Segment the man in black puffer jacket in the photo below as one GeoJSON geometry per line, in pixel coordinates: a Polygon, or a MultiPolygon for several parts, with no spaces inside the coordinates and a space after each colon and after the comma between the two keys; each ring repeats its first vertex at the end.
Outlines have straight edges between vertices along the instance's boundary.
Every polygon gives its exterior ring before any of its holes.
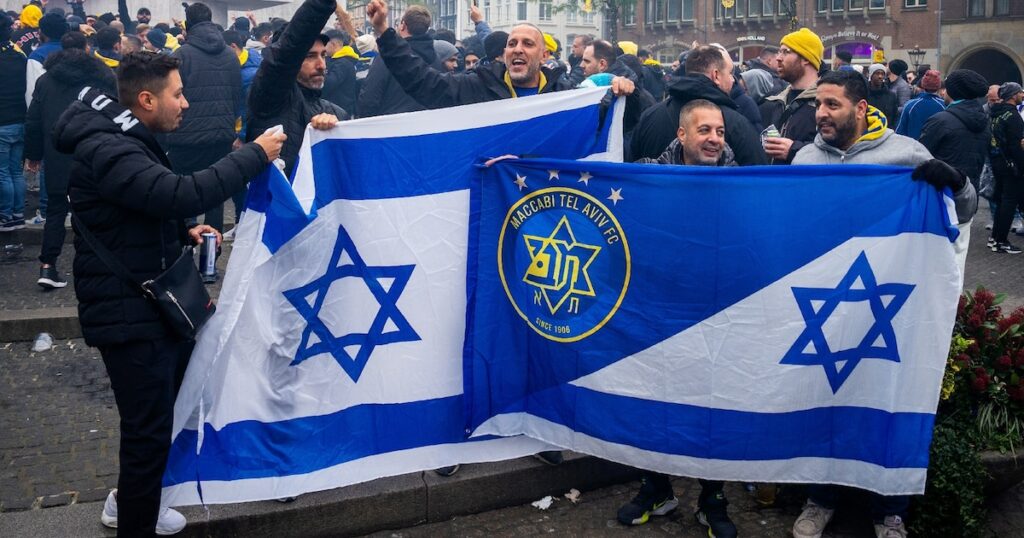
{"type": "Polygon", "coordinates": [[[174,131],[187,108],[176,58],[148,53],[128,54],[119,65],[117,85],[121,104],[99,91],[87,87],[60,118],[53,132],[57,151],[74,154],[70,175],[69,196],[75,220],[74,278],[82,333],[87,344],[98,347],[110,378],[121,421],[118,489],[107,497],[100,522],[118,529],[118,536],[149,536],[179,532],[185,525],[184,516],[170,509],[160,510],[161,482],[170,446],[174,403],[194,343],[170,332],[153,303],[136,286],[120,279],[84,240],[82,226],[141,282],[157,276],[181,255],[183,241],[201,242],[201,232],[216,232],[206,224],[186,230],[181,220],[220,204],[262,170],[279,152],[285,135],[267,135],[232,152],[208,169],[185,175],[175,174],[152,133],[174,131]]]}
{"type": "Polygon", "coordinates": [[[720,106],[725,122],[725,140],[735,153],[735,161],[741,166],[767,164],[767,159],[761,145],[759,134],[747,118],[738,112],[735,103],[728,94],[735,82],[732,77],[732,60],[715,46],[705,45],[692,50],[687,57],[685,67],[686,75],[675,79],[668,89],[669,98],[645,111],[633,133],[629,155],[635,160],[643,158],[657,159],[677,135],[680,111],[685,104],[696,99],[703,99],[720,106]]]}
{"type": "MultiPolygon", "coordinates": [[[[186,11],[186,42],[173,55],[181,60],[181,74],[185,88],[185,96],[190,104],[179,129],[167,137],[167,152],[176,173],[186,174],[207,168],[230,152],[236,137],[236,116],[242,97],[241,67],[236,55],[225,43],[222,29],[211,22],[212,14],[209,8],[201,3],[192,3],[186,11]]],[[[205,223],[219,230],[223,230],[223,206],[218,206],[205,213],[205,223]]],[[[226,199],[236,193],[227,193],[226,199]]]]}
{"type": "Polygon", "coordinates": [[[946,93],[954,100],[954,104],[930,117],[923,126],[919,142],[925,146],[934,157],[943,161],[967,176],[972,183],[977,184],[985,162],[991,137],[989,118],[978,99],[987,95],[988,87],[986,79],[976,72],[966,69],[952,71],[946,78],[946,93]]]}
{"type": "Polygon", "coordinates": [[[271,46],[263,49],[263,60],[250,88],[247,112],[247,140],[253,140],[267,129],[281,124],[288,138],[281,153],[286,176],[291,177],[307,124],[319,129],[328,129],[348,116],[344,110],[321,97],[326,71],[326,46],[329,40],[321,31],[335,10],[336,0],[305,0],[271,46]]]}
{"type": "MultiPolygon", "coordinates": [[[[360,91],[358,106],[360,117],[368,117],[424,110],[425,108],[403,90],[399,82],[395,80],[384,61],[375,61],[371,66],[360,91]]],[[[436,58],[432,36],[428,34],[431,23],[431,13],[423,6],[413,5],[407,9],[400,20],[397,32],[408,44],[413,53],[420,57],[428,65],[434,65],[436,58]]]]}
{"type": "Polygon", "coordinates": [[[68,213],[67,191],[72,158],[55,150],[51,134],[59,118],[72,102],[76,101],[82,87],[89,86],[111,94],[116,92],[115,74],[103,62],[87,53],[85,36],[78,32],[71,32],[64,35],[61,42],[63,49],[49,56],[44,64],[45,72],[36,82],[26,121],[25,158],[29,169],[38,171],[40,162],[45,165],[46,175],[45,186],[49,202],[46,211],[43,238],[39,259],[42,265],[37,283],[47,289],[62,288],[67,285],[56,266],[65,239],[65,219],[68,213]]]}

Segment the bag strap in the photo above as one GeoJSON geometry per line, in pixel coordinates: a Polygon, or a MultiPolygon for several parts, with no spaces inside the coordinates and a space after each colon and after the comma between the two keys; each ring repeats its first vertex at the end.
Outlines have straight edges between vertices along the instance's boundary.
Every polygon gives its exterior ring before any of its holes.
{"type": "Polygon", "coordinates": [[[78,217],[76,211],[71,213],[73,223],[82,237],[104,264],[117,276],[131,285],[145,295],[151,295],[125,266],[116,260],[113,254],[103,245],[98,240],[78,217]]]}
{"type": "Polygon", "coordinates": [[[803,106],[805,102],[795,97],[792,102],[787,105],[779,119],[779,124],[777,127],[781,132],[785,127],[786,123],[799,107],[803,106]]]}

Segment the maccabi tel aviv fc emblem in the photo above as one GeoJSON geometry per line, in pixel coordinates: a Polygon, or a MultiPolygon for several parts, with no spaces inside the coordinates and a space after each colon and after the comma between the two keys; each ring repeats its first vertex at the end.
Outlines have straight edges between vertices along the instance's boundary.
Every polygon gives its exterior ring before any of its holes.
{"type": "Polygon", "coordinates": [[[603,204],[589,194],[573,189],[556,187],[538,190],[520,199],[509,210],[504,221],[498,245],[499,272],[505,291],[516,310],[532,329],[547,339],[563,342],[573,342],[586,338],[601,329],[614,315],[627,291],[630,275],[630,256],[626,237],[614,214],[603,204]]]}

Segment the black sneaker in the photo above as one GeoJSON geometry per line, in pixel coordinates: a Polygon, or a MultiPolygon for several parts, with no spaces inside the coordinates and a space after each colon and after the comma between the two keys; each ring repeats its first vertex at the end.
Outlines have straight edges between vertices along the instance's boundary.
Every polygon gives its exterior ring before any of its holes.
{"type": "Polygon", "coordinates": [[[542,451],[544,452],[537,453],[533,455],[535,458],[548,465],[553,466],[560,465],[564,459],[561,451],[542,451]]]}
{"type": "Polygon", "coordinates": [[[24,218],[18,217],[20,218],[10,218],[0,221],[0,232],[6,232],[13,231],[25,228],[25,222],[24,218]]]}
{"type": "Polygon", "coordinates": [[[456,464],[456,465],[435,469],[435,473],[439,475],[439,476],[448,477],[452,476],[457,473],[460,468],[460,464],[456,464]]]}
{"type": "Polygon", "coordinates": [[[57,289],[65,287],[68,283],[63,279],[62,279],[55,265],[51,265],[48,267],[41,267],[40,271],[40,275],[36,283],[45,289],[57,289]]]}
{"type": "Polygon", "coordinates": [[[1018,254],[1023,251],[1008,242],[1002,242],[998,243],[991,247],[992,252],[1011,254],[1018,254]]]}
{"type": "Polygon", "coordinates": [[[704,507],[700,507],[695,514],[696,522],[708,528],[707,533],[710,538],[734,538],[738,535],[736,526],[728,516],[725,503],[710,503],[704,507]]]}
{"type": "Polygon", "coordinates": [[[678,502],[671,490],[667,492],[657,492],[651,483],[646,479],[642,481],[640,492],[629,502],[618,510],[617,519],[621,524],[631,526],[641,525],[647,523],[651,516],[663,516],[678,508],[678,502]]]}

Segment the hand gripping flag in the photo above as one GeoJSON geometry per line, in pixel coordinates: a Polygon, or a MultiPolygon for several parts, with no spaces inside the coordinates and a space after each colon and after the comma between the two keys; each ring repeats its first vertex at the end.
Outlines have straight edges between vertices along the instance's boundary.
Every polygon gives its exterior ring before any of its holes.
{"type": "Polygon", "coordinates": [[[462,463],[502,460],[543,450],[550,445],[526,438],[467,440],[467,406],[463,395],[462,362],[464,341],[471,176],[477,159],[510,153],[569,158],[621,156],[620,111],[605,118],[598,106],[604,92],[597,89],[346,122],[329,132],[307,131],[291,184],[273,167],[251,183],[246,212],[238,229],[217,312],[199,336],[175,410],[175,435],[164,481],[164,504],[224,503],[285,497],[404,473],[462,463]]]}
{"type": "Polygon", "coordinates": [[[466,370],[473,434],[526,435],[562,447],[669,474],[723,480],[846,484],[886,494],[918,494],[924,490],[931,432],[958,299],[960,277],[952,242],[957,236],[951,200],[926,183],[910,180],[910,169],[874,166],[731,168],[686,167],[522,159],[502,162],[484,170],[475,192],[477,234],[470,248],[470,272],[477,275],[470,293],[466,370]]]}

